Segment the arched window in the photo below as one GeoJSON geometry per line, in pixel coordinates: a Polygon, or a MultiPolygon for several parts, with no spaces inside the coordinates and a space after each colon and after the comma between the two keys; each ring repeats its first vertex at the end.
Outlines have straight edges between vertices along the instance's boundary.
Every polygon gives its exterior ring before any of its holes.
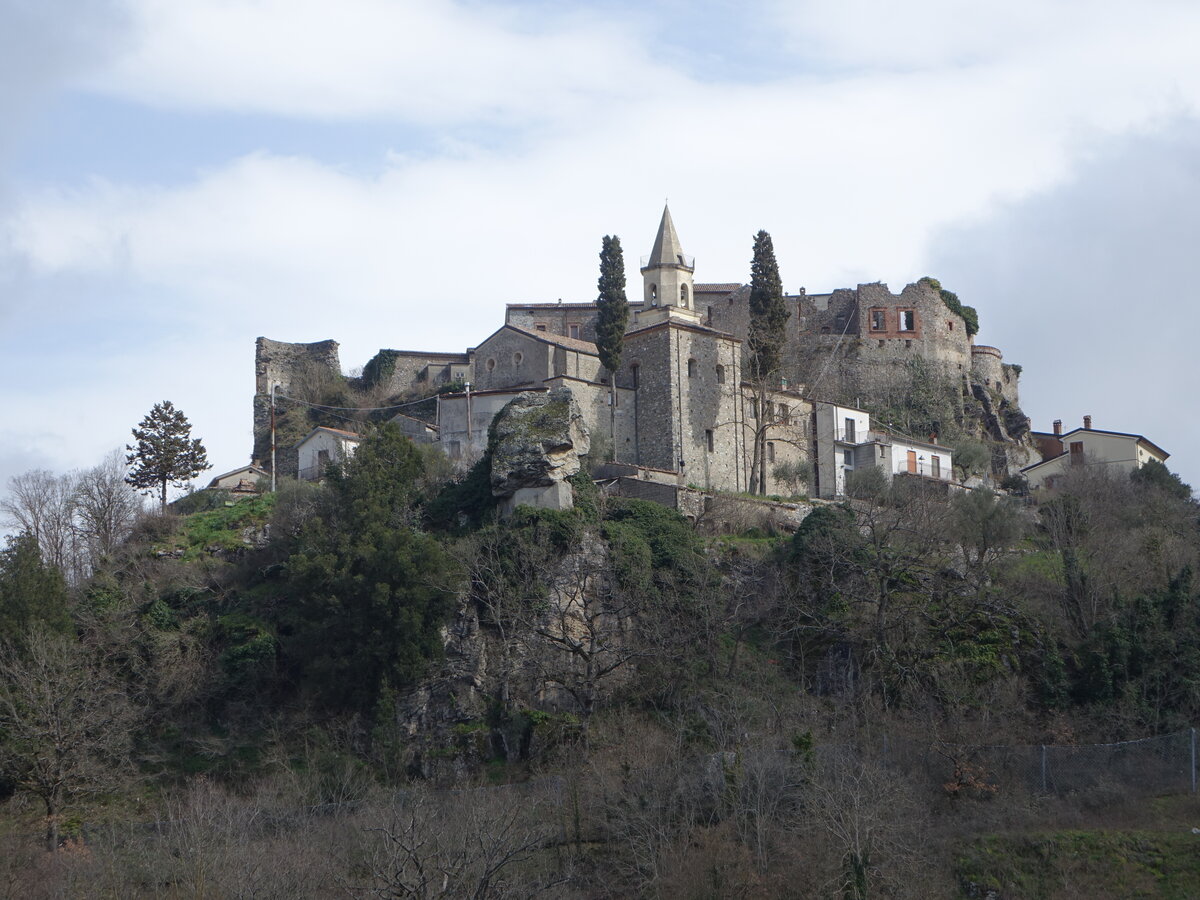
{"type": "Polygon", "coordinates": [[[725,383],[725,368],[721,365],[716,365],[716,380],[719,385],[725,383]]]}
{"type": "Polygon", "coordinates": [[[657,284],[651,284],[649,288],[651,302],[652,306],[658,306],[657,289],[657,284]]]}
{"type": "Polygon", "coordinates": [[[693,357],[688,360],[688,378],[694,378],[696,374],[697,368],[697,361],[693,357]]]}
{"type": "Polygon", "coordinates": [[[688,292],[688,288],[686,284],[680,284],[680,300],[682,308],[687,308],[689,304],[688,292]]]}

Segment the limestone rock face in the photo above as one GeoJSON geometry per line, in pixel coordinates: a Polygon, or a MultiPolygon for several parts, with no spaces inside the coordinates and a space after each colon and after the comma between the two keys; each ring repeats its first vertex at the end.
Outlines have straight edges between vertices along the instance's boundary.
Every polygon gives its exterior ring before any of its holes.
{"type": "MultiPolygon", "coordinates": [[[[577,403],[569,389],[556,388],[548,392],[525,392],[513,399],[497,416],[493,424],[492,461],[491,479],[493,496],[511,498],[530,489],[561,496],[564,490],[569,498],[570,487],[562,482],[580,470],[580,457],[590,450],[590,438],[577,403]]],[[[553,505],[558,506],[562,500],[556,500],[553,505]]]]}

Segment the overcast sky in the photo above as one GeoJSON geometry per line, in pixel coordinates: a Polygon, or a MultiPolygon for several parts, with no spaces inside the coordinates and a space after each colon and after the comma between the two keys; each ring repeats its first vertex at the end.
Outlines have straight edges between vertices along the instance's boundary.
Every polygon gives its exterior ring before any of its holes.
{"type": "Polygon", "coordinates": [[[637,257],[649,252],[665,197],[699,281],[747,281],[753,232],[772,232],[786,289],[819,292],[882,279],[894,289],[931,273],[980,311],[980,338],[1023,366],[1022,403],[1038,430],[1092,414],[1096,427],[1142,433],[1172,453],[1171,467],[1200,487],[1200,428],[1192,411],[1199,365],[1191,337],[1200,206],[1200,10],[1195,0],[980,0],[735,0],[582,3],[463,0],[0,0],[0,482],[35,466],[60,470],[96,464],[156,402],[169,398],[188,414],[218,473],[249,461],[254,338],[340,341],[343,366],[360,367],[379,347],[461,351],[499,327],[507,301],[593,300],[601,235],[620,234],[635,286],[637,257]]]}

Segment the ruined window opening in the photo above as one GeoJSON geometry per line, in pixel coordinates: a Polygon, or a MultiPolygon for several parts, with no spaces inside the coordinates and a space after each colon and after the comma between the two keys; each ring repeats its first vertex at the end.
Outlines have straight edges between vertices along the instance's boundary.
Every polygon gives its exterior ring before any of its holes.
{"type": "Polygon", "coordinates": [[[680,284],[680,298],[681,306],[685,308],[689,307],[688,289],[686,284],[680,284]]]}
{"type": "Polygon", "coordinates": [[[899,311],[899,330],[908,332],[915,331],[915,311],[911,309],[899,311]]]}
{"type": "Polygon", "coordinates": [[[767,442],[766,448],[767,450],[767,462],[775,462],[775,446],[774,442],[767,442]]]}
{"type": "Polygon", "coordinates": [[[711,453],[714,451],[714,433],[712,429],[705,430],[707,451],[711,453]]]}
{"type": "Polygon", "coordinates": [[[822,326],[820,333],[823,335],[827,335],[831,333],[831,330],[829,326],[822,326]]]}
{"type": "Polygon", "coordinates": [[[885,310],[880,309],[875,309],[870,311],[871,331],[882,331],[886,330],[885,310]]]}
{"type": "Polygon", "coordinates": [[[543,323],[539,323],[535,325],[535,330],[539,332],[547,332],[547,325],[543,323]]]}
{"type": "Polygon", "coordinates": [[[689,358],[687,366],[688,374],[688,378],[694,378],[697,370],[697,361],[693,358],[689,358]]]}
{"type": "Polygon", "coordinates": [[[716,365],[716,380],[718,384],[725,384],[725,368],[721,365],[716,365]]]}

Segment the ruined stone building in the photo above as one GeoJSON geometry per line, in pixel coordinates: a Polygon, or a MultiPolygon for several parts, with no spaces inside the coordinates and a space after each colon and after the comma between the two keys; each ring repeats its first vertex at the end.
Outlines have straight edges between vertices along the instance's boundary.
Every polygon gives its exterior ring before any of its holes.
{"type": "MultiPolygon", "coordinates": [[[[904,380],[915,366],[952,386],[959,397],[978,397],[980,428],[993,440],[1009,443],[1023,465],[1028,424],[1017,408],[1019,368],[1004,365],[999,349],[976,345],[963,317],[948,306],[935,283],[910,284],[898,295],[877,283],[815,296],[803,292],[784,297],[789,309],[781,372],[766,392],[742,381],[743,343],[749,331],[749,286],[733,283],[695,283],[695,259],[685,253],[668,209],[664,210],[650,254],[642,260],[640,299],[632,296],[620,370],[611,374],[601,365],[596,346],[596,303],[508,304],[503,324],[476,346],[459,353],[384,350],[366,366],[363,377],[383,396],[437,396],[423,408],[407,409],[395,421],[416,440],[436,443],[447,455],[467,465],[486,450],[489,427],[496,413],[521,392],[569,388],[591,435],[592,453],[613,461],[616,472],[635,480],[727,491],[749,491],[755,433],[765,431],[764,466],[767,493],[840,495],[847,461],[882,457],[892,460],[892,438],[907,448],[938,446],[937,433],[902,434],[883,421],[860,435],[876,449],[842,456],[839,464],[818,448],[817,399],[852,408],[906,389],[904,380]]],[[[258,338],[255,460],[266,461],[270,385],[287,395],[299,380],[319,381],[321,372],[340,372],[336,343],[294,344],[258,338]]],[[[280,472],[289,465],[280,447],[280,472]]],[[[904,471],[889,461],[887,473],[904,471]]]]}

